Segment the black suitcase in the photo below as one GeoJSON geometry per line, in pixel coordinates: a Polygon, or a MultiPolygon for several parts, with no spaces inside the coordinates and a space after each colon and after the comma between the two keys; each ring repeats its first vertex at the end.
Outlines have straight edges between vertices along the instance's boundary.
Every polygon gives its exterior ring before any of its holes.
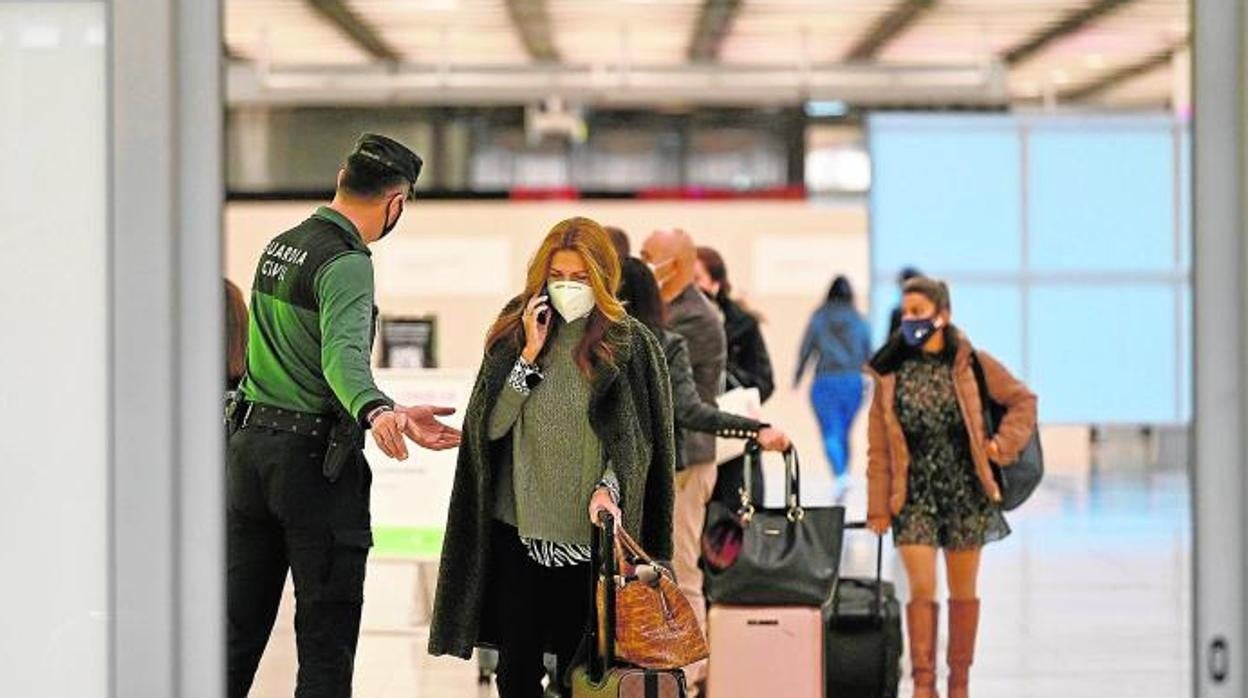
{"type": "MultiPolygon", "coordinates": [[[[894,584],[882,580],[883,536],[878,541],[875,578],[840,577],[831,602],[825,608],[825,670],[827,698],[897,698],[903,648],[901,608],[896,596],[894,584]]],[[[866,529],[865,523],[845,524],[845,529],[866,529]]]]}

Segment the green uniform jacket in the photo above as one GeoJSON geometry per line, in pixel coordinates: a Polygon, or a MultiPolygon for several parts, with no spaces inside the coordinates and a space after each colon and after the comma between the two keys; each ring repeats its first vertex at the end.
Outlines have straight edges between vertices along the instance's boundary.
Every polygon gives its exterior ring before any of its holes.
{"type": "MultiPolygon", "coordinates": [[[[595,365],[591,383],[590,420],[615,471],[620,484],[624,524],[650,554],[659,559],[670,559],[672,552],[675,447],[670,377],[659,341],[639,322],[629,317],[609,329],[604,339],[614,348],[615,366],[595,365]]],[[[508,582],[491,574],[491,534],[494,518],[496,471],[512,451],[510,436],[491,442],[488,433],[489,416],[519,355],[520,349],[504,340],[485,356],[464,419],[463,436],[449,509],[429,645],[430,654],[469,658],[475,645],[496,645],[498,617],[492,585],[508,582]]],[[[519,298],[507,307],[516,308],[519,298]]]]}
{"type": "Polygon", "coordinates": [[[246,376],[241,389],[248,401],[309,413],[332,414],[342,409],[362,422],[368,411],[381,404],[393,404],[374,384],[370,363],[375,316],[372,256],[352,223],[338,212],[324,206],[302,224],[276,237],[265,249],[258,264],[253,285],[246,376]]]}

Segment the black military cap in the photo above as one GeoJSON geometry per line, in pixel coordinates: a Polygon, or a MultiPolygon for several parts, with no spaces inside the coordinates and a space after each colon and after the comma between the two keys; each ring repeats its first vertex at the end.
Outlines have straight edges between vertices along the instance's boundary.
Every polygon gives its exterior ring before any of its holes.
{"type": "Polygon", "coordinates": [[[396,172],[409,181],[413,195],[423,164],[422,158],[400,143],[383,135],[365,133],[358,139],[352,155],[359,155],[375,161],[396,172]]]}

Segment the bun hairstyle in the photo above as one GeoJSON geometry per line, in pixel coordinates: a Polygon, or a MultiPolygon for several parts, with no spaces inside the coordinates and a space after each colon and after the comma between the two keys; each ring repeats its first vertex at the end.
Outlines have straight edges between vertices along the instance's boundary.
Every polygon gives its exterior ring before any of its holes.
{"type": "Polygon", "coordinates": [[[951,311],[951,299],[948,285],[943,281],[926,277],[921,276],[908,280],[903,287],[903,294],[917,293],[927,298],[936,306],[937,312],[951,311]]]}

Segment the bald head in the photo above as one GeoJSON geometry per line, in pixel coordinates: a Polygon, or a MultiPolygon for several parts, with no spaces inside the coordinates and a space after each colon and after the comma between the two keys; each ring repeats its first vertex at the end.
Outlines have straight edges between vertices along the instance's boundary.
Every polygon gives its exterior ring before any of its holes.
{"type": "Polygon", "coordinates": [[[654,268],[664,301],[669,302],[680,294],[694,282],[694,268],[697,252],[696,245],[691,235],[680,229],[654,231],[646,240],[642,247],[641,258],[654,268]]]}

